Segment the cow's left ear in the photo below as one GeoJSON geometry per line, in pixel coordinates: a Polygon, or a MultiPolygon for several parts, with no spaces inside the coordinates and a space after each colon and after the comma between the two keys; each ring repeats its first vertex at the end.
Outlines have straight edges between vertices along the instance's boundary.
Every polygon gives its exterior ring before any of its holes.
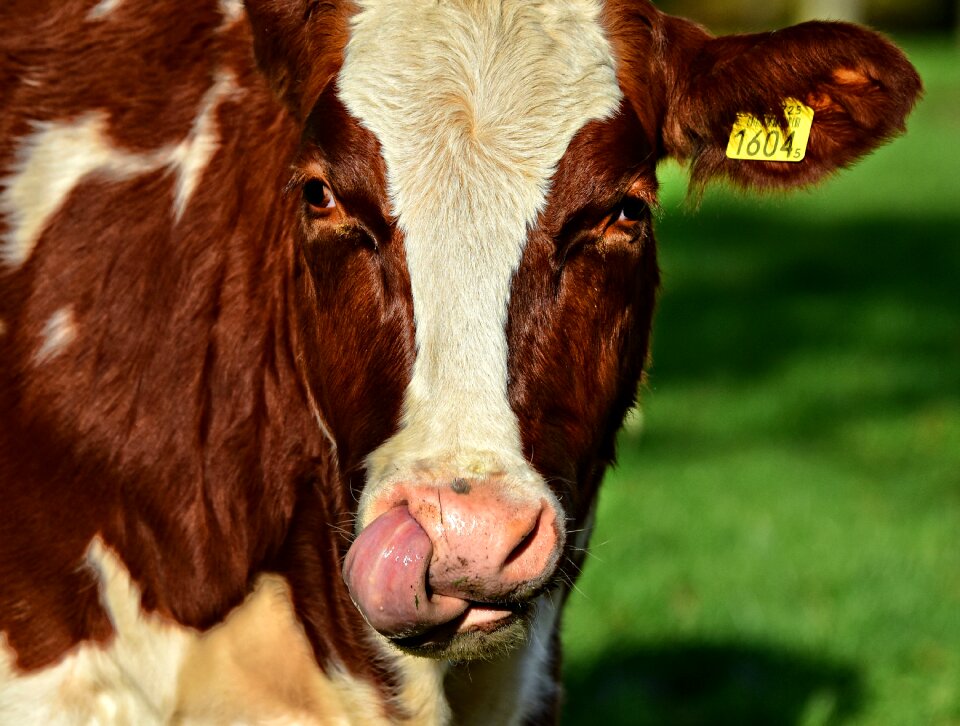
{"type": "Polygon", "coordinates": [[[725,177],[742,186],[764,189],[794,187],[812,183],[866,154],[904,130],[904,122],[923,89],[920,77],[901,51],[879,34],[856,25],[836,22],[809,22],[770,33],[713,37],[689,22],[667,17],[666,69],[669,94],[663,141],[666,152],[681,160],[691,160],[691,179],[700,188],[713,177],[725,177]],[[789,157],[802,157],[801,161],[785,161],[789,157]],[[808,125],[810,136],[802,147],[808,125]],[[814,113],[810,127],[808,108],[814,113]]]}

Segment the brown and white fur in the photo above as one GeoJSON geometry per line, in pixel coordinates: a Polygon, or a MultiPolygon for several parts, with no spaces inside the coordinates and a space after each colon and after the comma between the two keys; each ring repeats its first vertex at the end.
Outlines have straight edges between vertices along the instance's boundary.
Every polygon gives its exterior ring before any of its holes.
{"type": "Polygon", "coordinates": [[[306,0],[7,0],[0,9],[0,641],[0,724],[554,723],[560,702],[558,622],[589,537],[594,497],[643,370],[659,276],[650,212],[657,200],[656,164],[667,155],[690,162],[695,186],[720,176],[749,189],[781,189],[813,183],[898,134],[921,89],[915,70],[888,40],[855,25],[813,22],[769,34],[715,38],[694,23],[662,14],[644,0],[357,0],[353,2],[306,0]],[[787,98],[801,99],[817,112],[806,160],[800,163],[730,161],[723,152],[738,112],[776,116],[787,98]],[[409,574],[391,564],[378,581],[380,547],[395,542],[424,557],[410,582],[425,589],[425,616],[390,589],[409,574]]]}

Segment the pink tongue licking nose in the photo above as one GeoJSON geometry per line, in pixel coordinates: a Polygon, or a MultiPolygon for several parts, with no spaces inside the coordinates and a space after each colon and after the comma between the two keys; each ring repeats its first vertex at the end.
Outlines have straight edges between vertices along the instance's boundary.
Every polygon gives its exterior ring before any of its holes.
{"type": "Polygon", "coordinates": [[[458,598],[426,593],[427,574],[433,553],[433,546],[429,537],[405,506],[397,506],[380,516],[363,530],[348,551],[344,567],[344,578],[353,600],[371,626],[383,635],[398,638],[414,636],[457,618],[468,608],[469,602],[458,598]]]}

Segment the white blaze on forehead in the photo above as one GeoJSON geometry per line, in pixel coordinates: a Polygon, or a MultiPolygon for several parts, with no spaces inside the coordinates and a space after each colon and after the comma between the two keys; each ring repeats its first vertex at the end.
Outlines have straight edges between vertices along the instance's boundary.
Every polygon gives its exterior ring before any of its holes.
{"type": "Polygon", "coordinates": [[[106,112],[96,111],[68,121],[37,122],[33,134],[21,141],[12,173],[0,181],[0,212],[6,216],[8,230],[0,240],[0,263],[17,268],[28,260],[49,220],[62,206],[77,185],[89,174],[97,172],[113,179],[124,179],[167,167],[176,175],[173,216],[178,219],[182,216],[203,174],[221,141],[215,115],[220,104],[238,92],[234,77],[231,73],[219,73],[203,97],[190,131],[181,142],[146,152],[135,152],[116,146],[110,139],[106,112]]]}
{"type": "Polygon", "coordinates": [[[613,114],[621,99],[610,48],[599,23],[600,5],[589,0],[549,0],[542,2],[471,0],[360,0],[339,80],[339,95],[352,114],[378,137],[386,164],[393,210],[403,231],[414,304],[417,354],[400,432],[370,458],[370,477],[387,474],[383,467],[406,467],[422,460],[444,459],[462,468],[477,460],[480,470],[492,461],[522,465],[518,425],[507,398],[507,357],[506,324],[511,281],[522,255],[528,231],[544,204],[552,174],[574,134],[588,121],[613,114]]]}

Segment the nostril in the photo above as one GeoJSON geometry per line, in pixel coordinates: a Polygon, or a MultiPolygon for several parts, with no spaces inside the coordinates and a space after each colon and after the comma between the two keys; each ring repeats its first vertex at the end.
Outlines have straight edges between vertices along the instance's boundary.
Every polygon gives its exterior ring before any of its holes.
{"type": "Polygon", "coordinates": [[[538,516],[533,526],[516,547],[508,554],[503,563],[503,568],[506,569],[515,562],[521,559],[530,549],[533,545],[537,534],[540,528],[540,522],[543,517],[543,511],[538,516]]]}
{"type": "Polygon", "coordinates": [[[519,583],[539,583],[549,577],[552,565],[557,556],[558,539],[554,526],[555,517],[552,508],[545,504],[540,511],[530,530],[504,560],[502,567],[502,577],[507,581],[519,583]]]}

